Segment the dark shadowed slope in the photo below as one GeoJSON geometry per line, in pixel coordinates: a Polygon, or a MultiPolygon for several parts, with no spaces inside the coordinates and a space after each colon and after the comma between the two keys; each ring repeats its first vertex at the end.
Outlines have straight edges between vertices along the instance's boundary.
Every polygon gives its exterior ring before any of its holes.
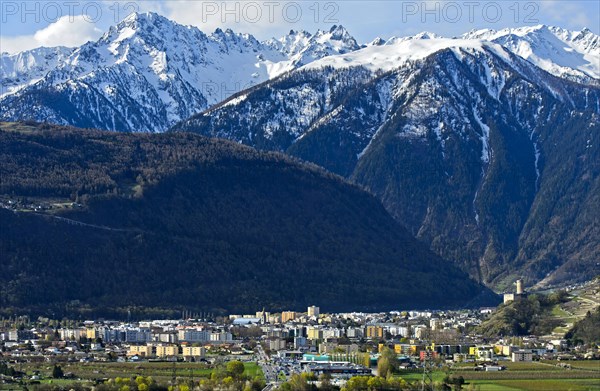
{"type": "Polygon", "coordinates": [[[460,306],[489,291],[469,279],[465,274],[430,252],[394,221],[374,197],[337,177],[311,166],[301,165],[283,156],[189,134],[123,134],[64,129],[42,131],[30,127],[4,124],[0,133],[0,167],[2,200],[0,235],[0,280],[1,306],[25,308],[77,300],[95,307],[139,305],[157,307],[240,310],[262,308],[300,308],[310,303],[320,303],[326,309],[371,309],[460,306]],[[53,205],[52,210],[33,210],[53,205]]]}

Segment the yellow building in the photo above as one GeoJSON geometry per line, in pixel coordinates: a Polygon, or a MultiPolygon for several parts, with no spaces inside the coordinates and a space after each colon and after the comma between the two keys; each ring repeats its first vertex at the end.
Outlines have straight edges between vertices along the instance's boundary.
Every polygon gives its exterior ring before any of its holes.
{"type": "Polygon", "coordinates": [[[367,326],[366,331],[366,337],[372,339],[379,338],[383,338],[383,327],[379,326],[367,326]]]}
{"type": "Polygon", "coordinates": [[[295,311],[283,311],[281,315],[281,322],[284,323],[295,320],[297,316],[295,311]]]}
{"type": "Polygon", "coordinates": [[[400,344],[395,344],[394,347],[394,352],[399,355],[408,355],[413,354],[417,352],[417,345],[415,344],[402,343],[400,344]]]}
{"type": "Polygon", "coordinates": [[[85,331],[86,336],[88,339],[92,339],[94,340],[99,337],[99,336],[96,329],[92,328],[86,328],[85,331]]]}
{"type": "Polygon", "coordinates": [[[206,349],[204,347],[196,346],[184,346],[182,349],[182,355],[184,358],[187,357],[197,357],[204,358],[206,353],[206,349]]]}
{"type": "Polygon", "coordinates": [[[510,357],[513,351],[514,350],[512,346],[508,345],[503,345],[497,344],[495,345],[494,346],[494,353],[498,355],[506,356],[510,357]]]}
{"type": "Polygon", "coordinates": [[[127,356],[134,356],[149,357],[153,356],[153,349],[152,345],[131,345],[128,350],[127,352],[127,356]]]}
{"type": "Polygon", "coordinates": [[[159,357],[166,357],[175,356],[179,355],[179,346],[177,345],[159,345],[157,346],[156,347],[156,356],[159,357]]]}
{"type": "Polygon", "coordinates": [[[420,352],[426,350],[426,347],[423,345],[411,344],[409,348],[409,354],[411,355],[415,355],[415,356],[420,354],[420,352]]]}

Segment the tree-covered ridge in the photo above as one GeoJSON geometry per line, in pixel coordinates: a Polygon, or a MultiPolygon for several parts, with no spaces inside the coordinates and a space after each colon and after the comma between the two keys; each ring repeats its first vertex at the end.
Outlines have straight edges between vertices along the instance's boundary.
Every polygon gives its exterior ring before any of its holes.
{"type": "Polygon", "coordinates": [[[483,323],[478,328],[478,332],[488,337],[507,336],[544,335],[549,333],[556,327],[561,325],[561,321],[552,317],[552,310],[555,306],[568,300],[568,294],[564,291],[558,291],[549,295],[537,294],[533,294],[525,296],[517,296],[514,301],[502,305],[483,323]]]}
{"type": "Polygon", "coordinates": [[[595,311],[590,311],[587,313],[585,318],[576,323],[570,331],[565,336],[572,345],[589,345],[600,344],[600,307],[597,307],[595,311]]]}
{"type": "Polygon", "coordinates": [[[188,134],[148,135],[59,129],[48,131],[0,131],[2,190],[4,200],[12,200],[20,205],[56,202],[70,196],[76,206],[39,211],[15,207],[0,209],[0,254],[0,307],[65,310],[58,304],[76,300],[89,310],[119,306],[240,310],[300,308],[315,302],[329,309],[373,309],[480,304],[477,298],[491,293],[429,251],[391,218],[377,200],[363,190],[317,168],[296,163],[278,154],[260,152],[235,144],[188,134]],[[441,280],[448,289],[440,289],[441,280]]]}
{"type": "Polygon", "coordinates": [[[88,130],[34,123],[0,123],[0,194],[17,194],[21,196],[35,196],[72,197],[74,190],[77,194],[99,195],[104,194],[129,195],[133,186],[157,183],[161,179],[185,170],[200,166],[212,166],[228,160],[245,161],[260,160],[267,164],[286,164],[310,173],[339,182],[343,180],[314,165],[302,164],[280,154],[263,152],[231,142],[206,138],[191,134],[151,134],[143,133],[129,134],[88,130]]]}

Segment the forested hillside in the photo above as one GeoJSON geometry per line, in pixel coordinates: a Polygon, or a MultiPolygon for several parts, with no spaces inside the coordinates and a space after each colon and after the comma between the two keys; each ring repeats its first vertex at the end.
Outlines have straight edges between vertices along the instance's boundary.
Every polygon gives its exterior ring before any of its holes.
{"type": "Polygon", "coordinates": [[[201,310],[237,310],[299,308],[317,302],[329,310],[476,305],[496,298],[489,291],[431,252],[394,221],[377,200],[364,191],[314,166],[302,165],[280,154],[258,152],[231,142],[213,140],[190,134],[123,134],[52,127],[46,125],[2,124],[0,134],[0,166],[2,207],[0,211],[0,307],[9,312],[11,307],[36,311],[64,311],[65,304],[77,299],[79,307],[102,312],[125,306],[187,308],[201,310]]]}

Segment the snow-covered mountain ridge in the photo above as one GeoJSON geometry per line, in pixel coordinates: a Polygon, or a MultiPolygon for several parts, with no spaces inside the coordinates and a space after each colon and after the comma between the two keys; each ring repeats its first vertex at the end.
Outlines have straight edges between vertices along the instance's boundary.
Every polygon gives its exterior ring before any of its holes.
{"type": "Polygon", "coordinates": [[[207,35],[196,27],[180,25],[154,13],[131,15],[108,30],[97,42],[89,42],[78,48],[41,48],[12,55],[2,54],[0,58],[0,101],[2,105],[0,119],[7,120],[31,119],[70,125],[125,131],[164,131],[176,123],[219,103],[241,91],[299,68],[314,69],[326,66],[345,68],[359,66],[375,72],[395,70],[407,62],[423,59],[440,50],[450,48],[460,57],[461,52],[489,50],[501,56],[516,54],[552,74],[582,83],[598,85],[600,78],[599,37],[588,30],[573,32],[553,27],[539,26],[497,31],[487,30],[473,31],[458,38],[443,38],[435,34],[424,32],[411,37],[394,37],[387,40],[377,39],[366,45],[360,45],[343,26],[334,26],[328,31],[317,31],[314,35],[304,31],[292,31],[284,37],[260,42],[251,35],[219,30],[207,35]]]}
{"type": "Polygon", "coordinates": [[[566,77],[578,81],[584,81],[589,78],[600,79],[600,37],[586,28],[580,31],[571,31],[556,27],[537,25],[538,26],[498,30],[475,30],[465,34],[460,38],[471,39],[481,39],[491,41],[502,45],[512,52],[524,58],[550,73],[560,77],[566,77]]]}
{"type": "Polygon", "coordinates": [[[600,77],[600,37],[586,28],[580,31],[570,31],[557,27],[538,25],[536,26],[498,30],[474,30],[456,38],[447,38],[428,32],[423,32],[411,37],[392,37],[386,41],[378,38],[361,50],[343,55],[323,58],[310,64],[309,68],[317,68],[321,66],[347,67],[354,66],[362,66],[370,69],[387,71],[396,68],[406,61],[424,58],[439,50],[450,48],[454,50],[466,49],[479,50],[484,46],[491,48],[496,44],[495,52],[500,53],[508,51],[525,59],[553,75],[582,83],[598,84],[600,77]],[[502,46],[504,50],[498,50],[497,46],[502,46]]]}
{"type": "Polygon", "coordinates": [[[3,106],[0,116],[5,119],[36,119],[50,122],[125,131],[163,131],[173,124],[215,104],[235,93],[325,56],[340,54],[359,49],[358,44],[342,26],[333,26],[330,31],[318,31],[313,35],[306,32],[292,32],[282,39],[260,42],[251,35],[218,29],[208,36],[195,27],[179,25],[155,13],[131,15],[116,26],[111,27],[97,42],[89,42],[76,49],[38,49],[13,55],[2,54],[2,82],[0,96],[3,106]]]}
{"type": "Polygon", "coordinates": [[[499,45],[482,40],[455,39],[445,38],[421,39],[412,39],[394,40],[381,46],[370,46],[357,51],[342,55],[326,57],[306,65],[304,69],[316,69],[326,66],[331,66],[335,68],[344,68],[358,66],[366,68],[374,72],[379,71],[387,72],[402,67],[406,62],[423,59],[443,49],[450,49],[459,55],[461,51],[480,51],[488,49],[503,57],[508,58],[508,51],[499,45]]]}
{"type": "Polygon", "coordinates": [[[66,60],[66,59],[75,49],[63,47],[48,48],[43,47],[10,55],[3,53],[0,57],[0,97],[6,94],[15,93],[20,89],[40,80],[50,71],[66,60]]]}

